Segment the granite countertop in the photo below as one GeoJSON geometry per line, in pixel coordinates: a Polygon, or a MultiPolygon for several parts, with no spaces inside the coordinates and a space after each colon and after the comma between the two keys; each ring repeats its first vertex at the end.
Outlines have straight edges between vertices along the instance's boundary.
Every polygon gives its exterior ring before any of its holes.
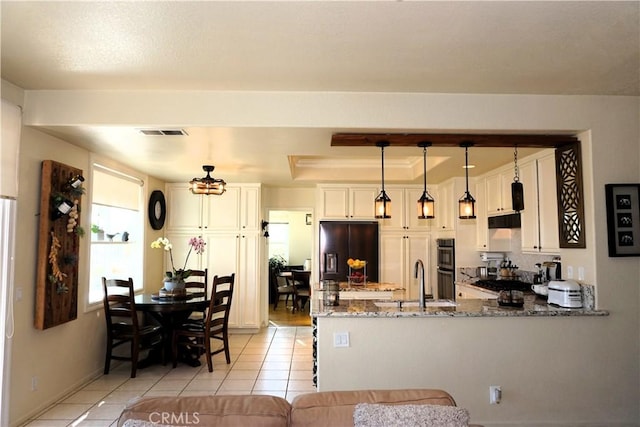
{"type": "Polygon", "coordinates": [[[588,316],[608,316],[609,312],[604,310],[564,308],[548,305],[546,301],[534,295],[525,295],[525,302],[523,308],[498,306],[497,300],[471,299],[458,300],[455,307],[429,307],[422,309],[415,307],[378,307],[375,300],[356,299],[340,300],[339,306],[323,306],[321,292],[318,292],[311,302],[311,317],[390,317],[394,318],[405,317],[541,317],[588,316]]]}

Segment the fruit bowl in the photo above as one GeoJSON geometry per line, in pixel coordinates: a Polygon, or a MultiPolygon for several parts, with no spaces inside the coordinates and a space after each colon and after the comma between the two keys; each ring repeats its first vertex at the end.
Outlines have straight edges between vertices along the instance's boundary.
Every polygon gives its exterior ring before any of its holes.
{"type": "Polygon", "coordinates": [[[347,262],[348,265],[350,269],[354,270],[358,270],[362,269],[366,266],[367,262],[365,260],[355,259],[349,258],[347,262]]]}
{"type": "Polygon", "coordinates": [[[366,282],[367,276],[361,273],[357,272],[354,272],[356,273],[350,275],[348,278],[350,283],[355,284],[361,284],[366,282]]]}

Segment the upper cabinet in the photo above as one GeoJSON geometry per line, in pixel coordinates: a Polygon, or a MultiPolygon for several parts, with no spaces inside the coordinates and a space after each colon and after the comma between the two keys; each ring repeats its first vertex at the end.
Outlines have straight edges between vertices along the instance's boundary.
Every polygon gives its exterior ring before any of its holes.
{"type": "Polygon", "coordinates": [[[555,156],[552,152],[543,157],[522,163],[520,167],[520,178],[524,188],[524,209],[521,213],[522,231],[522,252],[535,253],[555,254],[559,253],[559,237],[555,164],[555,156]]]}
{"type": "Polygon", "coordinates": [[[486,207],[488,216],[500,215],[513,213],[512,207],[511,188],[511,182],[513,182],[514,172],[512,167],[508,169],[504,169],[499,172],[486,176],[486,192],[487,202],[486,207]]]}
{"type": "Polygon", "coordinates": [[[458,198],[454,192],[455,186],[455,179],[451,179],[439,185],[436,194],[432,194],[435,200],[436,220],[436,226],[438,231],[445,231],[454,230],[455,228],[457,213],[457,200],[458,198]]]}
{"type": "Polygon", "coordinates": [[[195,195],[190,192],[185,184],[179,183],[172,183],[166,185],[167,199],[167,228],[172,231],[189,230],[200,230],[201,233],[209,231],[254,230],[259,230],[260,196],[260,184],[241,185],[243,186],[228,185],[224,195],[195,195]]]}
{"type": "Polygon", "coordinates": [[[170,230],[186,230],[201,229],[203,225],[203,206],[204,196],[191,194],[186,183],[172,183],[166,185],[167,215],[166,228],[170,230]]]}
{"type": "Polygon", "coordinates": [[[400,187],[392,186],[385,189],[391,201],[392,207],[391,218],[380,220],[381,230],[406,231],[429,231],[435,219],[418,219],[418,214],[417,203],[423,192],[422,187],[400,187]]]}
{"type": "Polygon", "coordinates": [[[489,251],[488,228],[487,212],[486,203],[487,203],[486,196],[486,180],[482,178],[476,181],[475,190],[474,194],[476,201],[476,246],[479,251],[489,251]]]}
{"type": "Polygon", "coordinates": [[[378,192],[376,186],[359,186],[337,185],[320,185],[317,190],[319,211],[322,219],[363,219],[370,220],[375,217],[374,202],[378,192]]]}

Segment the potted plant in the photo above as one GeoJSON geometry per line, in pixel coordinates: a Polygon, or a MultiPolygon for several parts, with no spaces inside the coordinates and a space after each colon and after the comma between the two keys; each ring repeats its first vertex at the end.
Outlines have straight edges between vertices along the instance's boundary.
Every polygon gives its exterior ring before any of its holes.
{"type": "Polygon", "coordinates": [[[284,270],[287,264],[286,260],[281,256],[279,255],[275,255],[269,259],[269,267],[272,273],[278,274],[279,273],[284,270]]]}
{"type": "Polygon", "coordinates": [[[96,240],[100,241],[104,240],[105,234],[103,229],[101,228],[96,224],[92,224],[91,228],[91,232],[96,235],[96,240]]]}

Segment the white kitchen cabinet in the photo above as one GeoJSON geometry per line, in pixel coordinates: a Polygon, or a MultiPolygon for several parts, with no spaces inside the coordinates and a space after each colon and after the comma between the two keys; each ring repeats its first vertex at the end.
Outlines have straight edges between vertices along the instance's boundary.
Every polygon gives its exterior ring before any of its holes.
{"type": "Polygon", "coordinates": [[[172,183],[166,185],[165,191],[166,195],[167,213],[166,226],[167,230],[200,230],[202,226],[203,196],[199,195],[195,195],[190,192],[187,185],[183,183],[172,183]]]}
{"type": "Polygon", "coordinates": [[[240,195],[241,191],[240,187],[227,186],[225,192],[221,195],[216,195],[202,196],[204,199],[203,208],[203,229],[210,231],[221,231],[236,230],[240,228],[241,203],[240,205],[241,198],[240,195]]]}
{"type": "Polygon", "coordinates": [[[418,219],[417,202],[423,194],[423,187],[396,187],[384,188],[391,200],[392,206],[392,213],[391,218],[387,219],[379,220],[381,229],[387,231],[429,231],[435,219],[418,219]]]}
{"type": "Polygon", "coordinates": [[[382,232],[380,236],[380,282],[397,284],[405,288],[405,299],[418,299],[419,293],[418,285],[420,281],[414,277],[414,268],[416,260],[422,259],[425,270],[426,292],[433,294],[436,290],[435,282],[430,285],[430,264],[429,260],[430,236],[426,233],[382,232]]]}
{"type": "Polygon", "coordinates": [[[454,230],[455,228],[457,213],[458,198],[462,195],[458,196],[454,195],[455,184],[455,180],[450,180],[438,185],[436,195],[434,195],[436,210],[436,218],[437,230],[442,231],[454,230]]]}
{"type": "Polygon", "coordinates": [[[557,199],[555,165],[555,156],[552,152],[543,157],[522,163],[520,167],[520,178],[524,188],[524,209],[521,213],[521,219],[522,251],[527,253],[559,254],[559,238],[557,210],[557,199]]]}
{"type": "MultiPolygon", "coordinates": [[[[215,275],[236,274],[234,291],[229,326],[235,328],[260,328],[260,291],[261,239],[260,224],[261,202],[261,186],[256,184],[229,185],[226,192],[219,196],[204,196],[191,194],[183,184],[167,184],[166,189],[168,197],[168,216],[169,220],[167,235],[173,245],[172,252],[176,268],[182,268],[189,250],[188,241],[191,237],[202,236],[206,243],[205,252],[201,257],[192,253],[186,268],[208,269],[211,279],[215,275]]],[[[171,264],[167,254],[164,268],[170,269],[171,264]]]]}
{"type": "Polygon", "coordinates": [[[260,258],[260,232],[240,233],[218,232],[220,233],[208,233],[205,237],[207,244],[207,264],[210,276],[236,274],[235,278],[234,291],[229,321],[229,328],[260,328],[259,312],[260,288],[259,262],[260,258]]]}
{"type": "Polygon", "coordinates": [[[504,169],[497,173],[486,177],[486,197],[487,203],[486,207],[488,216],[500,215],[513,213],[511,193],[511,183],[513,182],[514,172],[512,168],[508,169],[504,169]]]}
{"type": "Polygon", "coordinates": [[[486,190],[486,179],[482,178],[476,181],[474,197],[476,200],[476,245],[477,250],[482,251],[489,251],[488,224],[486,190]]]}
{"type": "Polygon", "coordinates": [[[226,191],[221,195],[196,195],[191,193],[184,184],[177,184],[173,183],[166,186],[167,200],[167,229],[173,231],[180,230],[225,231],[242,229],[259,231],[260,200],[261,188],[259,184],[244,185],[240,186],[228,185],[226,191]]]}
{"type": "Polygon", "coordinates": [[[317,190],[321,219],[365,219],[370,220],[374,218],[375,214],[374,203],[378,193],[376,186],[350,186],[346,185],[334,186],[319,186],[317,190]]]}

